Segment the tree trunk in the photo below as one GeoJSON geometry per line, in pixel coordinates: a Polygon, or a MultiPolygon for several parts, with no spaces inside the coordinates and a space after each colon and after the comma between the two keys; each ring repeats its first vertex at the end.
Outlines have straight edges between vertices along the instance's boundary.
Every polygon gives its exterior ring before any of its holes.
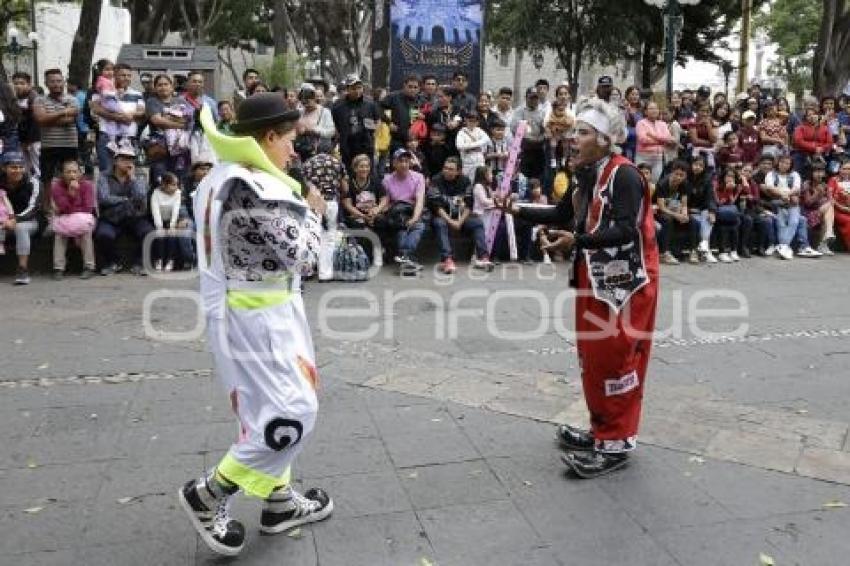
{"type": "Polygon", "coordinates": [[[643,44],[641,55],[641,89],[651,89],[653,84],[652,77],[652,71],[655,65],[655,63],[651,45],[648,42],[643,44]]]}
{"type": "Polygon", "coordinates": [[[79,85],[88,85],[90,80],[90,71],[94,49],[98,34],[102,4],[101,0],[83,0],[78,27],[73,41],[68,72],[68,79],[79,85]]]}
{"type": "Polygon", "coordinates": [[[291,26],[285,0],[274,0],[272,4],[274,12],[273,18],[271,23],[272,31],[272,37],[274,48],[274,56],[285,55],[288,51],[288,31],[291,26]]]}
{"type": "Polygon", "coordinates": [[[818,43],[813,61],[813,79],[814,93],[819,96],[840,94],[850,78],[850,11],[845,0],[823,0],[823,14],[818,43]]]}
{"type": "Polygon", "coordinates": [[[131,37],[133,43],[145,44],[160,43],[165,35],[174,5],[173,0],[136,0],[130,4],[131,18],[133,22],[131,37]]]}

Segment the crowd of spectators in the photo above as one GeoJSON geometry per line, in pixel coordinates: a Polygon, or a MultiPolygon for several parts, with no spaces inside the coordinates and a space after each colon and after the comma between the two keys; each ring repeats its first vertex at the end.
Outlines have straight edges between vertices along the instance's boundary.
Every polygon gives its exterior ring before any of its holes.
{"type": "MultiPolygon", "coordinates": [[[[301,111],[294,148],[298,156],[289,172],[300,181],[318,187],[329,204],[324,224],[330,235],[339,226],[374,230],[385,244],[387,258],[368,248],[375,265],[393,257],[405,274],[422,270],[416,255],[424,233],[433,233],[443,273],[454,272],[456,254],[469,254],[472,267],[486,269],[509,256],[509,241],[514,239],[519,262],[554,261],[544,251],[547,227],[497,221],[494,245],[485,236],[494,216],[493,190],[508,185],[518,200],[542,205],[568,198],[575,178],[569,159],[574,118],[570,85],[558,84],[550,96],[550,83],[542,78],[521,94],[504,87],[495,92],[471,93],[466,74],[457,71],[447,85],[434,76],[408,76],[398,92],[367,88],[357,76],[348,76],[338,87],[318,78],[289,89],[267,85],[258,71],[249,68],[243,75],[244,88],[227,100],[216,101],[205,89],[204,74],[193,71],[184,76],[138,74],[127,65],[101,60],[94,67],[90,86],[68,83],[58,68],[44,72],[45,93],[40,94],[27,73],[19,72],[0,88],[0,254],[12,253],[11,239],[17,259],[16,284],[28,284],[32,238],[53,235],[53,278],[63,279],[69,241],[81,249],[84,278],[125,270],[144,276],[146,265],[155,270],[191,269],[194,265],[192,193],[216,161],[199,124],[199,110],[208,107],[222,133],[231,134],[238,103],[258,92],[279,92],[290,108],[301,111]],[[524,121],[518,166],[508,181],[504,177],[512,141],[524,121]],[[148,261],[143,261],[142,242],[156,230],[148,261]],[[457,249],[460,242],[468,243],[468,252],[457,249]],[[131,245],[115,245],[123,236],[131,245]]],[[[846,250],[850,241],[850,113],[847,96],[805,97],[798,112],[792,112],[786,99],[769,95],[755,85],[731,100],[704,87],[674,93],[669,102],[633,85],[622,93],[606,75],[598,80],[594,95],[622,109],[629,129],[621,151],[640,167],[652,191],[663,263],[735,262],[754,254],[783,258],[832,256],[839,238],[846,250]]]]}

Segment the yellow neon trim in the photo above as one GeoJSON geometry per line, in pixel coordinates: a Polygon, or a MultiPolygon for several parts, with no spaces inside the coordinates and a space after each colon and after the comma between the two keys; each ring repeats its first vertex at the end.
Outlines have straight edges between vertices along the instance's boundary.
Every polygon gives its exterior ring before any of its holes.
{"type": "MultiPolygon", "coordinates": [[[[281,485],[282,478],[273,476],[260,471],[255,470],[241,463],[228,452],[218,465],[217,470],[229,480],[233,482],[245,491],[246,494],[264,499],[268,498],[275,487],[281,485]]],[[[284,475],[289,482],[289,468],[284,475]]]]}
{"type": "Polygon", "coordinates": [[[257,291],[237,290],[228,290],[226,297],[226,302],[228,307],[237,310],[254,310],[287,303],[292,298],[293,292],[286,290],[261,290],[257,291]]]}
{"type": "Polygon", "coordinates": [[[209,107],[204,105],[200,114],[200,122],[207,139],[215,153],[221,160],[236,163],[240,163],[263,171],[275,177],[284,183],[293,193],[297,199],[301,196],[302,187],[298,182],[273,164],[254,138],[247,136],[230,136],[219,132],[214,122],[212,113],[209,107]]]}

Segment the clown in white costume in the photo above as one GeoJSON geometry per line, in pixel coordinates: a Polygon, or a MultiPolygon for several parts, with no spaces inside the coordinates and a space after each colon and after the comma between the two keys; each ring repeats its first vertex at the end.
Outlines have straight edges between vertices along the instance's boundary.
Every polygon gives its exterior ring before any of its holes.
{"type": "Polygon", "coordinates": [[[319,248],[320,219],[326,203],[315,190],[302,198],[299,184],[282,172],[293,153],[292,145],[298,113],[287,110],[280,95],[270,93],[251,96],[240,105],[233,133],[245,137],[228,137],[217,133],[208,109],[203,110],[200,121],[220,161],[200,185],[194,199],[201,292],[207,324],[208,340],[219,376],[228,393],[240,427],[239,437],[216,467],[200,479],[188,481],[177,496],[205,543],[215,552],[232,557],[242,550],[245,534],[243,525],[229,516],[229,499],[240,489],[265,501],[259,526],[265,533],[277,533],[330,516],[334,503],[322,489],[312,489],[301,495],[290,486],[290,467],[315,425],[317,410],[315,356],[300,291],[300,277],[313,271],[319,248]]]}

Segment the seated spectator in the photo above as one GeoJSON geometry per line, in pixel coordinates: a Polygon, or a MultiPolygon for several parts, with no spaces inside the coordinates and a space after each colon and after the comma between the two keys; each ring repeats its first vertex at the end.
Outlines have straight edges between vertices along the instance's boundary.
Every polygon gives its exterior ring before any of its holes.
{"type": "Polygon", "coordinates": [[[759,218],[763,211],[761,207],[759,185],[753,180],[754,168],[752,164],[745,163],[739,172],[742,189],[739,199],[739,206],[746,218],[742,218],[741,228],[738,245],[738,253],[741,258],[750,258],[753,245],[752,236],[753,228],[759,223],[759,218]]]}
{"type": "Polygon", "coordinates": [[[4,192],[11,207],[3,224],[3,243],[5,249],[5,240],[10,234],[14,234],[15,240],[15,248],[18,259],[18,265],[14,285],[26,285],[30,283],[28,263],[31,249],[31,239],[38,231],[37,216],[40,204],[40,189],[38,180],[26,173],[25,157],[19,152],[5,152],[0,160],[3,166],[3,174],[0,178],[0,191],[4,192]]]}
{"type": "Polygon", "coordinates": [[[197,161],[192,164],[189,175],[183,185],[181,197],[181,205],[184,210],[181,210],[181,215],[185,216],[194,222],[193,213],[193,199],[198,187],[203,180],[209,173],[213,166],[212,163],[205,161],[197,161]]]}
{"type": "Polygon", "coordinates": [[[430,221],[439,245],[440,253],[440,268],[443,273],[450,274],[456,270],[449,233],[450,228],[460,232],[471,211],[472,201],[471,184],[469,178],[462,174],[459,160],[455,157],[449,157],[444,164],[442,172],[431,178],[427,195],[427,203],[430,215],[430,221]]]}
{"type": "Polygon", "coordinates": [[[794,169],[800,173],[808,175],[810,164],[812,160],[817,158],[828,159],[833,147],[833,140],[828,127],[822,120],[816,109],[811,108],[806,110],[803,122],[795,128],[793,135],[795,154],[794,169]]]}
{"type": "MultiPolygon", "coordinates": [[[[368,156],[360,154],[354,158],[352,164],[353,175],[349,177],[348,186],[349,190],[342,198],[344,220],[347,227],[360,229],[369,228],[374,228],[379,202],[383,195],[382,186],[376,175],[372,173],[371,161],[368,156]]],[[[381,251],[371,249],[371,240],[367,243],[364,238],[360,243],[367,244],[364,248],[371,257],[372,265],[380,268],[383,264],[383,257],[381,251]]]]}
{"type": "Polygon", "coordinates": [[[755,219],[755,226],[759,236],[756,254],[763,257],[770,257],[776,252],[778,231],[777,217],[773,209],[772,197],[768,195],[766,181],[768,175],[772,175],[775,169],[775,158],[768,153],[764,153],[759,160],[758,169],[753,175],[752,180],[758,187],[759,191],[758,214],[755,219]]]}
{"type": "Polygon", "coordinates": [[[841,165],[839,169],[838,175],[831,178],[828,183],[830,194],[834,208],[835,224],[845,248],[850,250],[850,160],[845,160],[841,165]]]}
{"type": "Polygon", "coordinates": [[[792,160],[790,156],[784,155],[778,159],[777,169],[766,176],[763,191],[771,200],[773,211],[776,215],[777,227],[777,252],[782,259],[789,260],[793,258],[793,250],[791,244],[797,236],[799,249],[798,255],[805,257],[817,257],[821,255],[809,246],[806,223],[800,212],[800,195],[802,187],[801,177],[796,171],[792,170],[792,160]]]}
{"type": "Polygon", "coordinates": [[[688,180],[690,169],[688,163],[682,160],[676,160],[671,164],[669,173],[658,182],[655,194],[656,208],[655,218],[659,225],[658,244],[662,263],[675,265],[680,263],[670,248],[670,242],[676,225],[686,226],[697,222],[688,215],[688,196],[691,191],[688,180]]]}
{"type": "Polygon", "coordinates": [[[0,255],[5,255],[6,251],[5,247],[6,233],[6,229],[14,229],[15,225],[15,221],[13,207],[6,194],[5,190],[0,189],[0,255]]]}
{"type": "Polygon", "coordinates": [[[191,257],[186,257],[187,252],[192,255],[191,238],[177,234],[181,230],[187,230],[191,227],[187,209],[182,206],[182,201],[179,180],[173,173],[167,172],[162,177],[162,184],[153,191],[150,207],[154,226],[158,233],[153,243],[154,271],[172,272],[175,267],[175,261],[178,265],[193,262],[191,257]]]}
{"type": "Polygon", "coordinates": [[[95,269],[95,259],[93,239],[93,233],[96,223],[95,215],[96,209],[95,189],[92,183],[83,177],[78,163],[72,159],[62,163],[61,177],[54,179],[50,192],[53,205],[52,227],[54,232],[53,265],[55,280],[62,280],[66,266],[66,253],[68,240],[74,240],[82,251],[84,267],[80,279],[90,279],[95,269]]]}
{"type": "Polygon", "coordinates": [[[99,217],[95,233],[96,250],[99,257],[100,274],[105,276],[113,274],[120,269],[115,248],[115,241],[122,234],[128,234],[133,240],[133,251],[130,259],[131,272],[136,275],[145,275],[142,265],[141,248],[142,242],[153,227],[148,217],[146,189],[141,179],[137,178],[135,172],[135,151],[131,145],[120,145],[114,155],[112,172],[107,175],[101,175],[97,181],[97,193],[99,217]]]}
{"type": "Polygon", "coordinates": [[[323,227],[321,237],[322,244],[319,255],[318,276],[320,281],[328,281],[333,279],[333,258],[337,240],[337,232],[339,221],[339,207],[340,199],[348,193],[348,179],[346,170],[341,161],[332,155],[324,153],[318,153],[303,163],[302,171],[307,187],[314,187],[319,191],[326,202],[326,208],[323,218],[323,227]]]}
{"type": "Polygon", "coordinates": [[[754,112],[747,110],[742,115],[742,122],[738,132],[740,146],[743,153],[743,163],[756,164],[761,153],[761,143],[759,131],[755,124],[756,116],[754,112]]]}
{"type": "Polygon", "coordinates": [[[835,239],[834,230],[834,209],[827,184],[826,167],[826,162],[822,160],[816,160],[812,165],[810,178],[804,182],[801,196],[802,210],[808,229],[820,231],[819,244],[817,251],[825,255],[834,255],[828,243],[835,239]]]}
{"type": "Polygon", "coordinates": [[[706,169],[706,164],[703,157],[694,157],[691,163],[690,179],[690,192],[688,196],[688,208],[691,220],[691,251],[689,259],[689,263],[697,263],[701,260],[711,263],[717,263],[717,259],[712,253],[709,246],[711,234],[716,218],[716,204],[712,182],[712,176],[706,169]]]}
{"type": "Polygon", "coordinates": [[[741,260],[738,251],[742,225],[746,222],[750,224],[748,231],[751,227],[752,219],[744,213],[746,206],[746,200],[749,196],[750,188],[748,184],[745,186],[736,170],[731,167],[727,167],[718,178],[715,185],[715,198],[717,205],[717,225],[720,231],[719,254],[718,258],[720,262],[729,263],[741,260]]]}
{"type": "Polygon", "coordinates": [[[764,117],[758,126],[762,148],[762,153],[772,156],[775,159],[788,150],[789,142],[789,138],[787,130],[778,113],[776,102],[767,100],[764,106],[764,117]]]}
{"type": "Polygon", "coordinates": [[[424,228],[422,218],[425,196],[425,180],[422,174],[410,170],[410,153],[405,149],[399,149],[393,155],[393,172],[385,176],[382,183],[383,193],[377,209],[375,225],[383,234],[394,237],[397,245],[396,261],[399,265],[401,275],[407,275],[422,271],[422,266],[414,259],[424,228]]]}
{"type": "Polygon", "coordinates": [[[731,167],[739,170],[745,160],[743,149],[739,146],[739,137],[737,133],[733,131],[728,131],[723,136],[723,146],[718,149],[716,156],[717,165],[720,170],[724,170],[731,167]]]}
{"type": "Polygon", "coordinates": [[[844,157],[847,141],[844,130],[841,126],[841,122],[836,107],[836,98],[832,96],[826,96],[821,99],[821,110],[822,122],[827,128],[832,136],[833,146],[831,151],[825,156],[828,166],[826,171],[837,171],[841,161],[844,157]]]}
{"type": "Polygon", "coordinates": [[[652,177],[653,172],[652,168],[649,164],[640,162],[636,165],[638,170],[644,178],[646,182],[650,192],[650,196],[654,199],[654,195],[656,190],[656,184],[652,177]]]}
{"type": "Polygon", "coordinates": [[[490,143],[490,139],[486,132],[479,127],[480,117],[476,111],[467,112],[464,118],[464,125],[458,133],[456,139],[456,146],[461,158],[462,164],[462,174],[468,179],[472,179],[477,168],[485,164],[485,152],[487,147],[490,143]]]}

